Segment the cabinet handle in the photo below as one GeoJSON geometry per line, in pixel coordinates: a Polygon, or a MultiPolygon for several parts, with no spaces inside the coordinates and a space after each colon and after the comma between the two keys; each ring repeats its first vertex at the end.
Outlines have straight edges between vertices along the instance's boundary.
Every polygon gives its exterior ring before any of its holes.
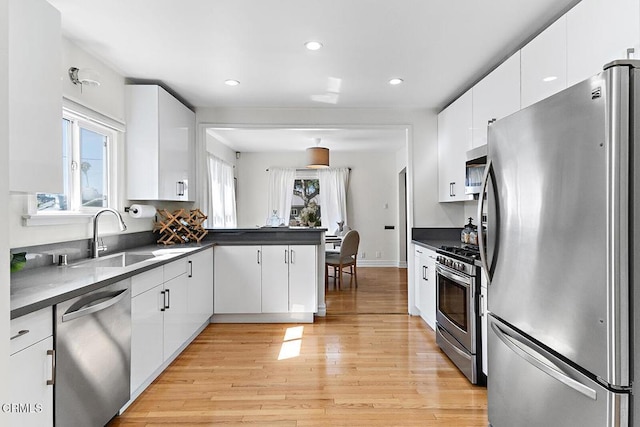
{"type": "Polygon", "coordinates": [[[170,309],[170,289],[168,289],[164,292],[166,292],[166,303],[165,307],[166,309],[170,309]]]}
{"type": "Polygon", "coordinates": [[[257,264],[259,264],[262,262],[260,261],[261,255],[261,251],[259,250],[257,250],[257,264]]]}
{"type": "Polygon", "coordinates": [[[284,255],[284,263],[287,264],[288,264],[288,252],[285,248],[284,255]]]}
{"type": "Polygon", "coordinates": [[[455,197],[455,182],[450,182],[450,195],[451,197],[455,197]]]}
{"type": "Polygon", "coordinates": [[[50,379],[46,381],[46,385],[55,385],[56,367],[55,349],[51,349],[46,352],[47,356],[51,356],[51,370],[52,368],[51,375],[51,379],[50,379]]]}
{"type": "Polygon", "coordinates": [[[162,308],[161,306],[160,311],[165,311],[166,301],[166,296],[165,291],[162,291],[160,292],[163,298],[162,308]]]}
{"type": "Polygon", "coordinates": [[[10,340],[12,340],[22,336],[30,332],[31,331],[24,329],[26,330],[22,330],[18,331],[18,333],[10,338],[10,340]]]}
{"type": "Polygon", "coordinates": [[[291,264],[295,264],[295,252],[294,250],[290,250],[290,262],[291,264]]]}
{"type": "Polygon", "coordinates": [[[178,181],[176,184],[176,192],[177,196],[184,196],[185,189],[185,185],[184,181],[178,181]]]}
{"type": "Polygon", "coordinates": [[[193,263],[190,259],[188,262],[189,266],[189,272],[188,276],[189,278],[193,277],[193,263]]]}
{"type": "Polygon", "coordinates": [[[482,294],[480,294],[480,303],[479,301],[480,306],[479,309],[480,317],[484,317],[485,314],[484,309],[484,295],[482,294]]]}

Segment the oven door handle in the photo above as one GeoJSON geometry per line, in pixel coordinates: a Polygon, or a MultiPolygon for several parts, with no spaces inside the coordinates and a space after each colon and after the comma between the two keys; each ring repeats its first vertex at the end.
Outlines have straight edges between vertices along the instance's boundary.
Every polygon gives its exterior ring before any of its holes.
{"type": "Polygon", "coordinates": [[[436,265],[436,273],[441,275],[449,279],[458,283],[464,284],[467,288],[471,287],[472,283],[472,279],[452,272],[441,265],[436,265]]]}

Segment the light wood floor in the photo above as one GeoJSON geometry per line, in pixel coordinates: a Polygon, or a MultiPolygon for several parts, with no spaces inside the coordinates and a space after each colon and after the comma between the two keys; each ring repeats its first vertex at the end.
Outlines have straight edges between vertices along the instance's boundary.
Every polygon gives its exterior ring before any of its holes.
{"type": "Polygon", "coordinates": [[[200,425],[312,426],[487,426],[486,388],[472,386],[437,347],[433,331],[420,319],[407,315],[406,269],[386,268],[358,268],[359,289],[347,287],[336,291],[331,282],[327,297],[327,318],[317,318],[315,323],[302,325],[211,324],[135,402],[126,412],[112,422],[110,426],[191,426],[200,425]]]}

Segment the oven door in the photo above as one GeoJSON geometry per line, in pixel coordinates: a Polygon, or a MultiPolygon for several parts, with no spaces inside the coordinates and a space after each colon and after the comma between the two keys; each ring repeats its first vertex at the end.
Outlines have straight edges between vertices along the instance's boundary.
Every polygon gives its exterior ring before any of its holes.
{"type": "Polygon", "coordinates": [[[476,338],[475,306],[475,278],[464,275],[439,264],[436,267],[436,300],[437,308],[436,317],[437,323],[458,341],[471,355],[476,353],[476,338]]]}

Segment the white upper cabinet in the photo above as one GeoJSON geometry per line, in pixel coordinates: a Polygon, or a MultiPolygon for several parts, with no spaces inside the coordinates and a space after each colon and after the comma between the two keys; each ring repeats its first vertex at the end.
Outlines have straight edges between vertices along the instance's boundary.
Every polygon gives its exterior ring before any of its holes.
{"type": "Polygon", "coordinates": [[[521,49],[521,107],[524,108],[567,88],[567,19],[565,14],[521,49]]]}
{"type": "Polygon", "coordinates": [[[439,202],[448,202],[470,200],[470,196],[465,195],[465,173],[466,151],[471,150],[472,124],[472,91],[469,90],[455,101],[438,115],[438,174],[439,202]]]}
{"type": "Polygon", "coordinates": [[[518,51],[473,87],[473,115],[472,146],[477,147],[487,143],[487,125],[490,120],[502,118],[520,110],[520,52],[518,51]]]}
{"type": "Polygon", "coordinates": [[[606,63],[627,57],[627,49],[632,48],[636,50],[632,58],[640,58],[640,2],[636,0],[583,0],[567,13],[568,86],[570,86],[584,80],[601,71],[606,63]]]}
{"type": "Polygon", "coordinates": [[[193,201],[195,196],[193,173],[195,141],[195,114],[165,90],[157,85],[126,85],[127,112],[127,135],[126,139],[127,155],[127,182],[128,198],[132,200],[154,200],[193,201]]]}
{"type": "Polygon", "coordinates": [[[9,0],[8,5],[8,71],[9,153],[10,159],[9,190],[17,192],[29,192],[63,193],[62,127],[61,34],[61,22],[60,13],[45,0],[9,0]]]}

